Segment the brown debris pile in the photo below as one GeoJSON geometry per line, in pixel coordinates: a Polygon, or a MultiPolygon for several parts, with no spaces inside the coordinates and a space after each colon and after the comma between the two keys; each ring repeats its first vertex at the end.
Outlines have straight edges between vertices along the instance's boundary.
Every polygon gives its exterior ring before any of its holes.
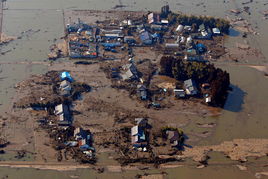
{"type": "Polygon", "coordinates": [[[91,88],[86,84],[78,82],[73,82],[72,85],[72,90],[73,88],[71,95],[68,97],[64,97],[59,95],[59,90],[58,92],[59,85],[61,81],[59,77],[60,72],[56,71],[50,71],[43,75],[36,75],[29,79],[18,84],[17,84],[15,88],[22,94],[14,104],[14,107],[20,108],[37,107],[35,108],[41,107],[41,108],[54,106],[58,104],[62,103],[65,101],[70,101],[76,98],[79,93],[83,92],[87,92],[91,90],[91,88]]]}
{"type": "Polygon", "coordinates": [[[140,116],[142,113],[142,112],[134,110],[132,111],[126,109],[122,107],[117,105],[116,103],[112,103],[106,102],[100,99],[92,98],[86,98],[84,102],[89,110],[100,113],[101,112],[105,112],[109,114],[109,116],[113,116],[114,118],[114,122],[117,123],[132,122],[129,120],[134,119],[140,117],[140,116]]]}
{"type": "Polygon", "coordinates": [[[51,45],[50,48],[50,54],[49,52],[48,57],[50,60],[54,60],[58,58],[65,57],[69,54],[68,53],[67,42],[64,40],[63,42],[56,44],[51,45]]]}
{"type": "Polygon", "coordinates": [[[38,75],[34,76],[31,78],[16,85],[16,89],[20,91],[23,94],[22,97],[19,97],[18,101],[14,103],[15,108],[16,107],[25,108],[34,106],[43,107],[48,106],[46,105],[59,103],[63,100],[56,94],[55,89],[55,87],[56,83],[60,81],[59,77],[59,73],[55,71],[50,71],[52,72],[49,72],[44,75],[38,75]]]}

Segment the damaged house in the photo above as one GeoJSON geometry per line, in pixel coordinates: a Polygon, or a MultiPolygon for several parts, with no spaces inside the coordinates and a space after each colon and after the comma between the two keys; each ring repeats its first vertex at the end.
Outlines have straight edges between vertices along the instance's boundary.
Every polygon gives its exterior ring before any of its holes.
{"type": "Polygon", "coordinates": [[[63,80],[60,84],[60,94],[63,96],[68,96],[71,94],[72,86],[71,88],[71,83],[69,81],[65,80],[63,80]]]}
{"type": "Polygon", "coordinates": [[[74,130],[74,137],[75,139],[78,143],[79,148],[84,151],[89,150],[95,151],[93,150],[95,150],[92,146],[93,141],[92,134],[88,131],[82,129],[82,128],[79,127],[74,130]]]}
{"type": "Polygon", "coordinates": [[[142,31],[144,32],[141,32],[140,36],[140,40],[141,40],[143,45],[152,45],[153,43],[153,39],[151,34],[147,31],[142,31]]]}
{"type": "Polygon", "coordinates": [[[124,64],[123,69],[127,71],[121,75],[123,80],[134,80],[138,79],[138,72],[136,66],[132,63],[130,64],[125,65],[124,64]]]}
{"type": "Polygon", "coordinates": [[[71,124],[71,113],[70,115],[69,107],[68,106],[64,104],[59,104],[61,105],[58,105],[55,107],[54,114],[58,116],[58,125],[64,127],[70,126],[71,124]]]}
{"type": "Polygon", "coordinates": [[[184,141],[183,133],[180,134],[177,130],[167,130],[166,132],[166,136],[169,141],[171,146],[173,147],[177,147],[182,145],[184,141]]]}
{"type": "Polygon", "coordinates": [[[148,122],[147,119],[141,118],[136,118],[135,121],[137,124],[137,125],[131,128],[131,141],[134,148],[141,148],[144,150],[142,151],[147,151],[146,146],[148,145],[148,141],[146,133],[147,123],[148,122]]]}
{"type": "Polygon", "coordinates": [[[199,94],[198,93],[198,92],[195,81],[191,80],[193,79],[189,79],[185,81],[184,80],[184,85],[186,92],[186,94],[191,96],[199,94]]]}

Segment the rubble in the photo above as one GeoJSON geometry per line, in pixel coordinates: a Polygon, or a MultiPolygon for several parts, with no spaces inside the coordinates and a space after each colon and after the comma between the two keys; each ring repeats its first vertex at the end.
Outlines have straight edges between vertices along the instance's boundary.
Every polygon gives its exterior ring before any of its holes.
{"type": "Polygon", "coordinates": [[[6,147],[9,143],[10,145],[9,141],[5,140],[7,139],[1,138],[0,139],[0,148],[3,148],[6,147]]]}

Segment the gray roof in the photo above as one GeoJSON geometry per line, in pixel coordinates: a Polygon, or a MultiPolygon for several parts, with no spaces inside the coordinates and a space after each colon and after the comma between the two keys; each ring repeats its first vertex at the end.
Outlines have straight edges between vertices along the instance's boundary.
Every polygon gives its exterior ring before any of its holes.
{"type": "Polygon", "coordinates": [[[137,85],[137,89],[140,91],[145,91],[147,88],[143,85],[137,85]]]}
{"type": "Polygon", "coordinates": [[[128,70],[123,74],[121,75],[123,80],[127,80],[132,78],[136,76],[131,72],[130,68],[129,70],[128,70]]]}
{"type": "Polygon", "coordinates": [[[69,110],[68,106],[64,104],[59,104],[61,105],[57,105],[55,108],[55,111],[54,111],[56,115],[64,114],[69,115],[69,110]]]}
{"type": "Polygon", "coordinates": [[[133,136],[138,135],[138,128],[139,130],[138,126],[135,126],[131,128],[131,135],[133,136]]]}
{"type": "Polygon", "coordinates": [[[186,89],[190,91],[192,94],[196,94],[197,92],[196,84],[195,83],[192,79],[187,79],[189,80],[184,81],[184,85],[186,89]]]}
{"type": "Polygon", "coordinates": [[[64,90],[70,90],[71,88],[71,83],[69,81],[65,80],[63,80],[60,84],[60,88],[62,88],[64,90]]]}
{"type": "Polygon", "coordinates": [[[188,88],[193,86],[193,80],[191,79],[187,79],[189,80],[185,80],[184,83],[185,87],[188,88]]]}

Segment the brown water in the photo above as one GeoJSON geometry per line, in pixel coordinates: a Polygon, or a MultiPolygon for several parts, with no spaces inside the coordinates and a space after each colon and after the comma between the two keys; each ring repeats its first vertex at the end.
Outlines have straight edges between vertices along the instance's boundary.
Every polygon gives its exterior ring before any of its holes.
{"type": "MultiPolygon", "coordinates": [[[[159,0],[87,0],[8,0],[7,5],[8,10],[4,11],[3,33],[12,36],[22,36],[22,38],[14,41],[6,46],[0,47],[1,52],[12,51],[0,56],[0,115],[4,113],[10,106],[14,92],[14,87],[16,83],[28,77],[32,74],[38,74],[46,72],[47,66],[39,64],[7,64],[5,63],[27,62],[31,61],[36,62],[46,61],[49,48],[55,38],[59,38],[63,36],[63,22],[62,9],[66,10],[73,9],[93,9],[108,10],[121,3],[127,6],[122,10],[159,10],[165,1],[159,0]]],[[[217,126],[213,131],[213,135],[210,137],[201,141],[199,145],[206,145],[219,143],[226,140],[231,140],[235,138],[267,138],[268,112],[267,99],[268,79],[264,78],[263,74],[255,70],[245,66],[223,65],[218,65],[230,72],[233,90],[230,94],[224,110],[221,116],[216,118],[217,126]]],[[[215,15],[219,17],[235,17],[228,13],[228,10],[241,7],[241,2],[246,2],[243,0],[230,0],[225,3],[221,0],[167,0],[173,11],[181,11],[185,13],[215,15]],[[200,3],[204,3],[203,5],[195,6],[200,3]]],[[[211,166],[205,169],[200,170],[190,166],[167,170],[171,178],[206,178],[209,176],[214,176],[218,178],[253,178],[252,174],[240,171],[231,165],[223,166],[211,166]]],[[[248,38],[250,45],[260,49],[265,56],[268,57],[268,20],[262,20],[260,11],[268,9],[268,5],[264,6],[265,0],[255,0],[253,3],[246,5],[251,7],[252,16],[244,14],[240,16],[249,20],[260,34],[259,36],[251,35],[248,38]]],[[[43,171],[31,169],[18,169],[0,168],[0,177],[8,175],[12,178],[28,178],[33,176],[35,178],[67,178],[75,174],[80,176],[80,178],[89,178],[96,177],[95,172],[88,170],[79,170],[79,172],[66,172],[62,173],[54,171],[43,171]]],[[[122,178],[122,174],[127,177],[134,177],[138,172],[127,172],[116,174],[106,174],[97,175],[99,178],[116,177],[122,178]]],[[[241,41],[241,37],[237,37],[227,40],[227,45],[232,47],[236,41],[241,41]]],[[[260,64],[267,63],[267,60],[261,61],[257,59],[249,59],[249,63],[260,64]]],[[[215,119],[206,118],[202,121],[210,121],[215,119]]]]}
{"type": "MultiPolygon", "coordinates": [[[[76,177],[80,179],[103,178],[134,178],[138,174],[145,174],[144,170],[139,172],[134,171],[130,171],[117,173],[108,173],[98,174],[91,170],[83,170],[63,172],[45,170],[27,169],[20,169],[0,168],[0,178],[7,176],[12,179],[15,178],[36,178],[40,179],[55,178],[59,178],[63,179],[68,178],[72,178],[76,177]]],[[[216,166],[212,167],[203,169],[197,169],[193,167],[181,167],[174,169],[169,169],[165,171],[169,173],[168,178],[171,179],[176,179],[180,178],[187,179],[195,179],[193,178],[206,179],[211,177],[214,178],[222,179],[231,178],[239,178],[248,179],[253,178],[254,175],[249,173],[240,171],[236,168],[229,166],[216,166]]],[[[161,173],[161,171],[152,170],[150,171],[146,171],[146,173],[157,174],[161,173]]]]}

